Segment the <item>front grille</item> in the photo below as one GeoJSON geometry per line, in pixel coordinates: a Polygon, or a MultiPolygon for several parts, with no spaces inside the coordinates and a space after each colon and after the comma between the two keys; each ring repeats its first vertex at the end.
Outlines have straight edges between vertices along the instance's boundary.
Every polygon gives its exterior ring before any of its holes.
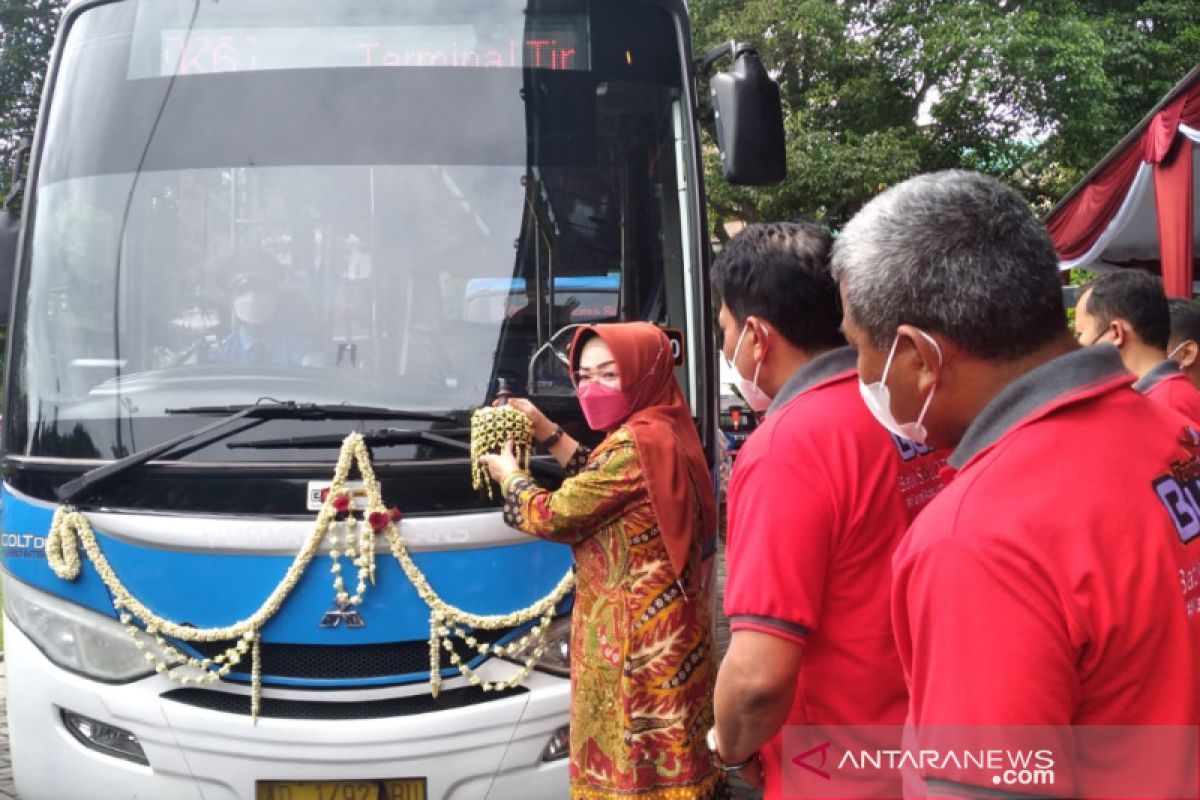
{"type": "MultiPolygon", "coordinates": [[[[363,645],[331,645],[263,643],[260,650],[264,683],[276,678],[322,680],[351,680],[406,676],[428,672],[430,663],[429,641],[423,640],[363,645]]],[[[189,643],[201,657],[213,658],[235,644],[237,640],[211,643],[189,643]]],[[[509,636],[516,628],[508,628],[492,631],[480,631],[473,634],[480,643],[495,643],[509,636]]],[[[469,647],[460,639],[456,637],[452,640],[456,654],[466,663],[481,659],[477,651],[469,647]]],[[[441,655],[443,666],[450,667],[449,653],[443,650],[441,655]]],[[[239,667],[248,671],[249,659],[245,657],[239,667]]]]}
{"type": "MultiPolygon", "coordinates": [[[[436,699],[427,693],[405,697],[353,702],[326,702],[263,697],[258,716],[304,720],[339,720],[383,718],[434,713],[528,693],[522,686],[501,691],[485,692],[479,687],[470,687],[442,690],[436,699]]],[[[164,699],[214,711],[245,716],[250,714],[250,696],[200,688],[178,688],[161,695],[164,699]]]]}

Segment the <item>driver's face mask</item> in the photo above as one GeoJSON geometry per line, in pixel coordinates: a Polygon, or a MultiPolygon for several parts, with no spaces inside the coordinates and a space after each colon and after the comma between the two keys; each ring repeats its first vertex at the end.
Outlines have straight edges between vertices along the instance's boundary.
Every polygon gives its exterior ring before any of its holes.
{"type": "Polygon", "coordinates": [[[245,324],[252,325],[264,325],[274,317],[277,307],[275,298],[269,293],[258,290],[253,290],[240,294],[234,301],[233,310],[236,317],[245,324]]]}

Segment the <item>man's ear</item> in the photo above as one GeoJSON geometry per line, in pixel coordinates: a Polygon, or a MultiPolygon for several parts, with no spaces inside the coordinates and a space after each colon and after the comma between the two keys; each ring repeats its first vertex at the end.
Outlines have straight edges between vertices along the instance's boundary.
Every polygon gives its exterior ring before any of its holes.
{"type": "Polygon", "coordinates": [[[897,330],[897,334],[908,340],[918,361],[918,389],[923,392],[929,389],[942,378],[944,368],[948,351],[952,346],[950,342],[938,334],[931,334],[911,325],[903,324],[897,330]]]}
{"type": "Polygon", "coordinates": [[[1178,358],[1181,368],[1186,369],[1192,367],[1200,356],[1200,344],[1193,340],[1188,339],[1182,343],[1178,354],[1178,358]]]}
{"type": "Polygon", "coordinates": [[[748,334],[754,336],[753,347],[753,357],[756,363],[764,362],[771,344],[770,339],[772,333],[764,320],[758,316],[748,315],[743,324],[749,326],[750,330],[748,334]]]}
{"type": "Polygon", "coordinates": [[[1123,348],[1128,342],[1131,334],[1129,325],[1124,320],[1118,319],[1114,319],[1109,323],[1108,328],[1113,334],[1113,344],[1119,349],[1123,348]]]}

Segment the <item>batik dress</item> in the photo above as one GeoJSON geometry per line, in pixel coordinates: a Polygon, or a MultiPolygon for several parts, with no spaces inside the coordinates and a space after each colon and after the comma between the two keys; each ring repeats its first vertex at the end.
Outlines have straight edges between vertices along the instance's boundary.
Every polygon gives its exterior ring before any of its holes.
{"type": "Polygon", "coordinates": [[[570,749],[571,796],[577,800],[629,797],[649,800],[725,798],[724,776],[712,766],[704,736],[713,723],[712,698],[716,668],[709,599],[699,580],[699,550],[694,546],[681,579],[676,578],[656,522],[634,439],[627,428],[620,428],[591,453],[581,447],[567,468],[567,478],[557,492],[540,489],[527,474],[517,473],[505,480],[505,522],[527,534],[573,546],[577,581],[572,623],[571,664],[572,698],[570,749]]]}

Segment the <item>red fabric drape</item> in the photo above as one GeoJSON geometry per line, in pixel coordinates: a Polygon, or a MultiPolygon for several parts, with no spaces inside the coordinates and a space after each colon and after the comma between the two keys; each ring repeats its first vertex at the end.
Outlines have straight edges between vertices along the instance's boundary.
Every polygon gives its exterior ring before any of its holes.
{"type": "Polygon", "coordinates": [[[1168,296],[1191,297],[1193,284],[1194,219],[1193,170],[1193,141],[1180,135],[1175,146],[1164,161],[1155,164],[1154,174],[1160,261],[1165,290],[1168,296]]]}
{"type": "MultiPolygon", "coordinates": [[[[1180,122],[1200,127],[1200,84],[1196,84],[1156,114],[1140,137],[1116,156],[1081,190],[1047,220],[1047,227],[1061,260],[1071,260],[1087,253],[1109,225],[1124,201],[1139,167],[1143,162],[1159,165],[1165,162],[1176,163],[1175,146],[1182,137],[1177,133],[1180,122]]],[[[1164,178],[1172,187],[1169,196],[1175,197],[1182,177],[1173,173],[1164,178]]],[[[1170,278],[1174,285],[1183,285],[1184,275],[1181,271],[1170,278]]],[[[1155,170],[1156,197],[1159,191],[1159,175],[1155,170]]],[[[1191,261],[1186,264],[1187,274],[1191,274],[1191,261]]],[[[1162,238],[1162,223],[1160,219],[1160,241],[1167,241],[1162,238]]],[[[1190,194],[1187,201],[1189,209],[1192,203],[1190,194]]],[[[1183,258],[1179,253],[1171,259],[1183,258]]],[[[1190,277],[1187,284],[1190,293],[1190,277]]],[[[1183,267],[1172,267],[1177,271],[1183,267]]]]}
{"type": "Polygon", "coordinates": [[[1142,157],[1144,161],[1154,164],[1162,163],[1169,155],[1176,137],[1179,123],[1183,120],[1183,114],[1190,95],[1183,95],[1162,109],[1152,120],[1142,138],[1143,146],[1142,157]]]}
{"type": "Polygon", "coordinates": [[[1142,148],[1136,147],[1125,150],[1085,187],[1046,222],[1060,260],[1070,260],[1084,255],[1109,225],[1122,203],[1142,162],[1142,148]]]}

